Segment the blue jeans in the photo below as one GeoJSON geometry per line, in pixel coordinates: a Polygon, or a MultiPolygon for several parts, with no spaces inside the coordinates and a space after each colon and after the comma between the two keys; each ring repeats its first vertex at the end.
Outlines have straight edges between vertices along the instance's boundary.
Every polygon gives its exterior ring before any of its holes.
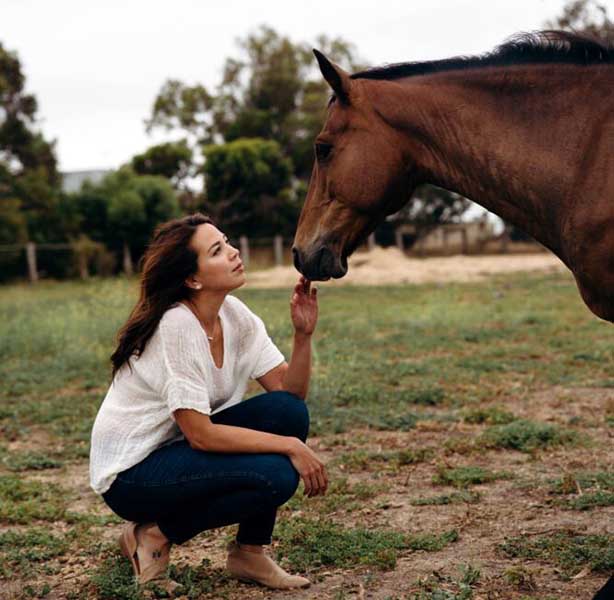
{"type": "MultiPolygon", "coordinates": [[[[103,495],[103,499],[112,510],[123,519],[140,523],[155,522],[166,537],[174,544],[181,544],[205,530],[232,524],[239,523],[237,541],[246,544],[270,544],[278,507],[288,501],[296,491],[300,477],[287,456],[273,453],[245,454],[215,453],[192,449],[185,439],[156,449],[139,463],[118,474],[112,485],[103,495]]],[[[304,401],[289,392],[270,392],[251,398],[211,416],[212,423],[237,426],[306,440],[309,427],[309,415],[304,401]]]]}

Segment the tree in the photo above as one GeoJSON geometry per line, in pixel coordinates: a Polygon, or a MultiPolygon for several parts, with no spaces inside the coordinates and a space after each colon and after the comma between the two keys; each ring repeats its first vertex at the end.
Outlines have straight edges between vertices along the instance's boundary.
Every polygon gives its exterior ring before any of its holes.
{"type": "Polygon", "coordinates": [[[131,161],[131,165],[134,172],[140,175],[159,175],[171,180],[175,188],[181,189],[183,181],[192,174],[191,172],[193,165],[193,152],[189,147],[186,138],[177,142],[172,142],[156,145],[151,147],[141,154],[134,156],[131,161]]]}
{"type": "MultiPolygon", "coordinates": [[[[240,138],[257,137],[275,140],[292,162],[295,176],[304,179],[309,176],[313,159],[312,143],[323,122],[329,90],[316,67],[310,44],[296,44],[265,25],[238,43],[240,52],[238,57],[227,58],[224,68],[222,80],[215,93],[211,93],[202,85],[188,86],[175,79],[166,82],[155,99],[151,117],[147,122],[148,131],[158,128],[184,131],[196,147],[216,143],[229,142],[240,138]]],[[[314,44],[349,71],[361,68],[355,59],[353,47],[341,39],[331,39],[321,35],[314,44]]]]}
{"type": "Polygon", "coordinates": [[[470,201],[460,195],[441,188],[430,185],[423,185],[416,190],[406,206],[392,216],[389,221],[396,225],[405,224],[413,225],[415,232],[411,244],[415,243],[435,228],[440,225],[459,221],[461,216],[470,206],[470,201]]]}
{"type": "Polygon", "coordinates": [[[547,28],[548,27],[588,34],[597,38],[606,43],[614,44],[614,23],[610,18],[606,6],[600,2],[593,0],[571,0],[564,6],[562,14],[557,17],[553,20],[546,23],[547,28]]]}
{"type": "Polygon", "coordinates": [[[232,235],[268,236],[276,233],[291,233],[301,207],[294,197],[291,187],[292,166],[290,160],[284,157],[278,143],[257,138],[245,139],[241,138],[226,144],[210,145],[205,148],[206,161],[203,169],[207,192],[206,209],[220,227],[232,235]]]}
{"type": "Polygon", "coordinates": [[[7,51],[0,42],[0,201],[3,205],[0,218],[4,236],[14,242],[23,240],[24,236],[32,241],[59,241],[62,229],[56,209],[60,194],[60,181],[55,154],[54,142],[47,142],[36,128],[37,103],[34,96],[25,92],[25,79],[17,54],[7,51]]]}
{"type": "Polygon", "coordinates": [[[179,216],[181,213],[175,192],[167,179],[161,176],[145,175],[137,175],[127,166],[109,174],[98,184],[86,183],[80,191],[72,196],[73,203],[80,216],[80,228],[88,233],[88,237],[95,242],[102,242],[117,255],[122,257],[123,270],[129,274],[133,271],[133,258],[142,254],[156,226],[160,223],[179,216]]]}

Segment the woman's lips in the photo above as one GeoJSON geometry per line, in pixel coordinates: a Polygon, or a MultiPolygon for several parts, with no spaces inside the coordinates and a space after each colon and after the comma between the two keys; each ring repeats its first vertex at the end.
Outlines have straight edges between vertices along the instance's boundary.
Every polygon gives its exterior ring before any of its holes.
{"type": "Polygon", "coordinates": [[[243,269],[243,264],[242,262],[240,263],[231,271],[234,272],[235,272],[240,269],[243,269]]]}

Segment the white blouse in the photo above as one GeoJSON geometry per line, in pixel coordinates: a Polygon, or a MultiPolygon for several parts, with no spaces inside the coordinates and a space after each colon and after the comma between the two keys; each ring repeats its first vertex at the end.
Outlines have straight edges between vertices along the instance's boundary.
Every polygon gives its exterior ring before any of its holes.
{"type": "Polygon", "coordinates": [[[195,314],[183,302],[176,303],[165,312],[142,354],[131,358],[132,372],[125,363],[116,374],[100,407],[92,429],[90,456],[90,485],[100,495],[109,489],[117,474],[138,463],[160,446],[179,440],[184,437],[174,418],[173,411],[182,408],[194,409],[208,416],[241,402],[245,393],[249,379],[259,378],[285,361],[284,357],[268,335],[264,323],[238,297],[226,296],[219,313],[223,334],[223,361],[221,369],[215,365],[206,334],[195,314]]]}

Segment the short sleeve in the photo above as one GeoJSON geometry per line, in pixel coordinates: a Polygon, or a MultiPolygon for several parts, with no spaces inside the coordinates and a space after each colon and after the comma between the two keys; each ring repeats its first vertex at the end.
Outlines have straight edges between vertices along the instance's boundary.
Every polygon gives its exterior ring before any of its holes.
{"type": "Polygon", "coordinates": [[[250,374],[250,378],[255,379],[261,377],[285,361],[285,357],[270,338],[263,322],[258,316],[252,313],[256,324],[256,340],[253,348],[254,354],[253,367],[250,374]]]}
{"type": "Polygon", "coordinates": [[[203,357],[206,350],[202,338],[189,321],[180,318],[171,320],[161,320],[159,328],[164,373],[159,379],[161,386],[160,394],[167,405],[171,419],[175,421],[173,412],[178,409],[192,409],[207,415],[211,415],[210,399],[203,362],[203,357]]]}

